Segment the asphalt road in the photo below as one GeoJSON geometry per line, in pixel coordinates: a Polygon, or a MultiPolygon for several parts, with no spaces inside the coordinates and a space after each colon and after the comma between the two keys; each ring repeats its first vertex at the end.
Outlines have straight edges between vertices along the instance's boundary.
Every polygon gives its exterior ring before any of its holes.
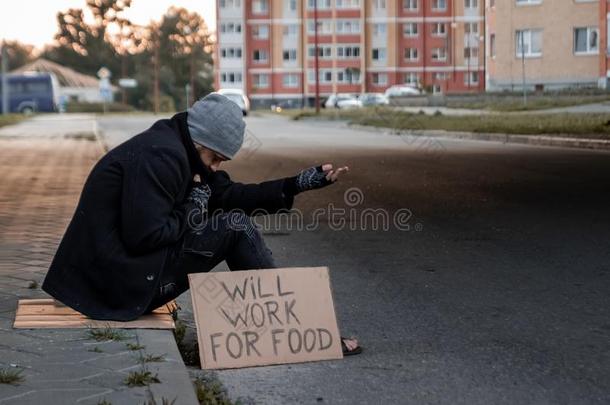
{"type": "MultiPolygon", "coordinates": [[[[233,397],[249,397],[260,403],[352,403],[541,404],[610,403],[610,153],[513,145],[499,143],[400,137],[375,131],[352,130],[339,123],[295,122],[266,116],[248,118],[249,150],[225,166],[235,180],[251,182],[290,175],[305,167],[328,161],[350,165],[351,171],[339,184],[298,196],[295,205],[307,221],[312,210],[332,204],[357,213],[341,227],[330,222],[328,214],[314,231],[266,230],[266,238],[280,266],[329,266],[341,334],[358,336],[366,351],[361,355],[338,361],[224,371],[218,374],[233,397]],[[388,230],[374,230],[358,217],[364,208],[383,209],[392,219],[388,230]],[[407,228],[393,219],[396,212],[411,212],[407,228]]],[[[145,116],[133,118],[103,117],[98,123],[111,146],[144,129],[155,118],[145,116]]]]}

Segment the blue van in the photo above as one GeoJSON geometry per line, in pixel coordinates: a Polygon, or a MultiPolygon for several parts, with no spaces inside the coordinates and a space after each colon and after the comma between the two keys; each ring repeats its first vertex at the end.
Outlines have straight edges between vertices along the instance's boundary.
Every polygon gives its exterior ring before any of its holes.
{"type": "MultiPolygon", "coordinates": [[[[35,112],[56,112],[59,99],[59,88],[57,79],[52,73],[24,73],[22,74],[9,74],[7,78],[8,79],[9,99],[9,112],[14,113],[22,113],[27,114],[35,112]]],[[[3,111],[2,106],[2,99],[1,95],[2,87],[1,74],[0,76],[0,112],[3,111]]]]}

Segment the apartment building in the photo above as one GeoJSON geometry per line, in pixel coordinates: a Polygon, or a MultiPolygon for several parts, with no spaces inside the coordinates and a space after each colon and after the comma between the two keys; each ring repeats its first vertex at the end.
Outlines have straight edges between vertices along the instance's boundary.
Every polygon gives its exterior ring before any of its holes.
{"type": "Polygon", "coordinates": [[[253,105],[268,105],[275,103],[298,105],[311,104],[318,84],[320,94],[324,96],[334,93],[382,92],[394,84],[407,84],[442,93],[483,91],[485,86],[484,0],[217,0],[216,88],[241,88],[252,100],[253,105]]]}
{"type": "Polygon", "coordinates": [[[548,90],[569,87],[596,86],[605,87],[608,74],[608,33],[608,2],[604,0],[487,0],[486,11],[487,38],[486,61],[486,87],[488,91],[503,90],[521,90],[524,82],[527,89],[548,90]]]}

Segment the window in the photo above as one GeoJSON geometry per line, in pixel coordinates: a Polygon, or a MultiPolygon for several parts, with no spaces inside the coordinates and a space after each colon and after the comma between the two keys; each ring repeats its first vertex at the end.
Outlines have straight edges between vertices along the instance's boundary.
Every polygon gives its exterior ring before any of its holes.
{"type": "Polygon", "coordinates": [[[386,0],[373,0],[373,5],[375,9],[385,9],[386,7],[386,0]]]}
{"type": "Polygon", "coordinates": [[[403,24],[403,35],[409,37],[414,37],[418,35],[418,24],[416,23],[407,23],[403,24]]]}
{"type": "Polygon", "coordinates": [[[372,81],[373,85],[379,85],[377,86],[387,85],[388,79],[388,77],[386,73],[373,73],[372,76],[372,81]]]}
{"type": "Polygon", "coordinates": [[[360,24],[359,20],[355,20],[338,19],[336,22],[336,34],[360,34],[360,24]]]}
{"type": "Polygon", "coordinates": [[[583,28],[574,28],[574,53],[581,54],[597,54],[599,50],[599,32],[598,28],[594,27],[587,27],[583,28]]]}
{"type": "Polygon", "coordinates": [[[269,75],[265,74],[254,74],[253,77],[253,86],[256,88],[267,88],[269,85],[269,75]]]}
{"type": "MultiPolygon", "coordinates": [[[[320,69],[318,73],[319,82],[322,83],[331,83],[333,75],[332,70],[326,69],[320,69]]],[[[309,71],[308,69],[308,82],[311,83],[315,83],[315,71],[314,69],[310,69],[309,71]]]]}
{"type": "Polygon", "coordinates": [[[356,45],[347,46],[343,45],[338,45],[336,49],[337,53],[337,57],[343,59],[352,58],[356,58],[360,57],[360,47],[356,45]]]}
{"type": "Polygon", "coordinates": [[[358,8],[360,7],[360,0],[335,0],[335,4],[337,9],[341,9],[358,8]]]}
{"type": "Polygon", "coordinates": [[[526,30],[517,30],[515,38],[516,38],[516,57],[537,57],[542,55],[542,30],[533,30],[530,29],[526,30]]]}
{"type": "Polygon", "coordinates": [[[268,0],[252,0],[252,13],[255,14],[266,14],[268,11],[268,0]]]}
{"type": "Polygon", "coordinates": [[[478,85],[479,81],[479,72],[468,72],[464,77],[464,83],[467,87],[468,86],[478,85]]]}
{"type": "Polygon", "coordinates": [[[385,23],[376,23],[374,24],[373,25],[373,32],[374,36],[382,36],[386,35],[387,29],[387,27],[385,23]]]}
{"type": "Polygon", "coordinates": [[[490,35],[490,56],[493,58],[497,57],[496,56],[496,34],[494,33],[490,35]]]}
{"type": "Polygon", "coordinates": [[[419,85],[419,75],[413,72],[409,72],[404,74],[404,83],[411,86],[416,87],[419,85]]]}
{"type": "Polygon", "coordinates": [[[329,9],[331,6],[331,1],[329,0],[308,0],[308,8],[310,9],[314,9],[314,6],[318,5],[317,6],[318,9],[329,9]]]}
{"type": "Polygon", "coordinates": [[[447,56],[447,52],[446,48],[433,48],[432,51],[432,60],[437,61],[442,61],[446,60],[447,56]]]}
{"type": "Polygon", "coordinates": [[[467,47],[465,48],[464,49],[464,58],[478,58],[479,54],[479,48],[477,47],[467,47]]]}
{"type": "Polygon", "coordinates": [[[537,4],[541,4],[542,2],[542,0],[516,0],[516,4],[519,5],[524,5],[537,4]]]}
{"type": "Polygon", "coordinates": [[[222,72],[221,75],[220,79],[222,83],[241,83],[242,81],[242,74],[238,72],[222,72]]]}
{"type": "Polygon", "coordinates": [[[299,86],[299,78],[297,74],[284,74],[283,77],[283,86],[289,88],[294,88],[299,86]]]}
{"type": "Polygon", "coordinates": [[[435,72],[433,75],[433,80],[438,81],[443,81],[447,80],[447,73],[445,72],[435,72]]]}
{"type": "Polygon", "coordinates": [[[284,49],[283,52],[283,60],[286,61],[296,61],[297,59],[297,50],[295,49],[284,49]]]}
{"type": "Polygon", "coordinates": [[[220,54],[221,58],[241,58],[242,56],[242,49],[238,47],[237,48],[231,47],[227,48],[221,48],[220,50],[220,54]]]}
{"type": "Polygon", "coordinates": [[[447,0],[432,0],[432,10],[442,11],[446,10],[447,6],[447,0]]]}
{"type": "MultiPolygon", "coordinates": [[[[318,45],[318,57],[323,59],[327,59],[332,57],[332,47],[330,46],[318,45]]],[[[315,56],[315,46],[311,45],[308,48],[308,56],[313,59],[315,56]]]]}
{"type": "Polygon", "coordinates": [[[288,9],[291,11],[296,11],[297,9],[297,0],[288,0],[288,9]]]}
{"type": "Polygon", "coordinates": [[[386,57],[386,48],[373,48],[372,51],[372,59],[375,61],[385,61],[386,57]]]}
{"type": "Polygon", "coordinates": [[[262,63],[267,62],[268,58],[268,54],[267,50],[263,49],[258,49],[253,51],[253,61],[256,63],[262,63]]]}
{"type": "Polygon", "coordinates": [[[360,70],[356,68],[346,68],[348,69],[337,71],[337,82],[345,84],[356,84],[360,83],[360,70]]]}
{"type": "Polygon", "coordinates": [[[475,33],[475,34],[479,32],[479,27],[478,23],[474,22],[470,22],[469,24],[468,22],[464,24],[464,27],[465,33],[475,33]]]}
{"type": "Polygon", "coordinates": [[[298,36],[299,29],[299,25],[295,24],[291,24],[287,25],[283,25],[283,36],[289,38],[297,38],[298,36]]]}
{"type": "Polygon", "coordinates": [[[409,11],[416,11],[418,8],[418,0],[403,0],[403,9],[409,11]]]}
{"type": "Polygon", "coordinates": [[[254,39],[268,39],[269,35],[269,29],[268,25],[253,25],[252,28],[252,34],[254,39]]]}
{"type": "Polygon", "coordinates": [[[241,33],[241,24],[237,23],[222,23],[220,27],[220,32],[229,34],[232,33],[241,33]]]}
{"type": "Polygon", "coordinates": [[[219,8],[240,8],[241,6],[241,0],[220,0],[219,6],[221,7],[219,8]]]}
{"type": "Polygon", "coordinates": [[[437,36],[445,36],[446,34],[446,24],[444,23],[433,23],[432,26],[432,35],[437,36]]]}
{"type": "Polygon", "coordinates": [[[416,48],[405,48],[404,55],[405,59],[409,61],[416,61],[418,58],[418,49],[416,48]]]}
{"type": "MultiPolygon", "coordinates": [[[[318,20],[318,24],[317,28],[318,34],[327,35],[333,34],[332,33],[332,29],[333,25],[331,20],[318,20]]],[[[315,32],[314,28],[315,26],[315,21],[311,20],[308,20],[308,33],[313,35],[315,32]]]]}
{"type": "Polygon", "coordinates": [[[465,6],[465,8],[469,8],[471,9],[478,8],[478,0],[465,0],[464,4],[465,6]]]}

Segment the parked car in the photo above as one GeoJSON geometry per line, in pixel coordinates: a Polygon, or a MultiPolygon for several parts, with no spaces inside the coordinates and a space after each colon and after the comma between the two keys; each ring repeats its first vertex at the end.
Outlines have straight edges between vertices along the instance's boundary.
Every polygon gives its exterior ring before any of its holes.
{"type": "Polygon", "coordinates": [[[378,106],[389,105],[389,101],[388,97],[384,94],[380,93],[364,93],[359,99],[361,102],[362,106],[366,107],[373,106],[378,106]]]}
{"type": "Polygon", "coordinates": [[[394,97],[415,96],[423,94],[420,90],[414,87],[405,85],[396,85],[389,87],[385,92],[386,97],[394,97]]]}
{"type": "MultiPolygon", "coordinates": [[[[29,114],[36,112],[56,112],[59,102],[59,87],[57,79],[52,73],[33,73],[13,74],[7,75],[9,95],[9,112],[29,114]]],[[[2,81],[0,76],[0,95],[2,90],[2,81]]],[[[2,97],[0,97],[0,111],[2,111],[2,97]]]]}
{"type": "Polygon", "coordinates": [[[237,104],[242,110],[243,115],[245,116],[249,113],[250,109],[250,102],[247,96],[243,92],[242,90],[238,89],[219,89],[216,93],[223,95],[229,99],[237,104]]]}
{"type": "Polygon", "coordinates": [[[339,103],[342,101],[350,101],[350,102],[346,104],[353,104],[353,100],[357,100],[357,99],[354,95],[348,94],[331,94],[328,98],[324,104],[325,109],[326,108],[339,108],[339,103]]]}
{"type": "Polygon", "coordinates": [[[360,108],[363,106],[361,101],[358,98],[354,97],[349,97],[351,98],[346,98],[341,100],[337,102],[337,108],[342,109],[360,108]]]}

